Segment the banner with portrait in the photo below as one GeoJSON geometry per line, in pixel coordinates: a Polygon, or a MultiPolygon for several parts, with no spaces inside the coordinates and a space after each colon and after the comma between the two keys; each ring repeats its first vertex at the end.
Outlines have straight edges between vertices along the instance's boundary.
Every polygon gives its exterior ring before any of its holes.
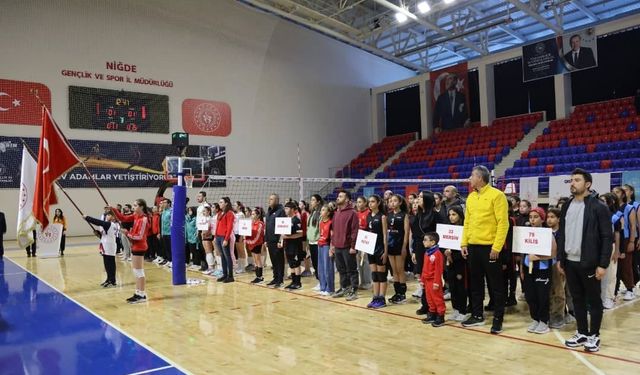
{"type": "Polygon", "coordinates": [[[594,27],[583,30],[547,39],[531,44],[522,47],[522,56],[523,78],[525,82],[574,71],[591,68],[597,66],[597,38],[594,27]]]}
{"type": "Polygon", "coordinates": [[[432,111],[433,115],[432,120],[433,129],[447,130],[461,128],[469,121],[469,89],[467,80],[468,74],[468,64],[465,62],[436,71],[430,72],[430,76],[432,105],[432,111]]]}

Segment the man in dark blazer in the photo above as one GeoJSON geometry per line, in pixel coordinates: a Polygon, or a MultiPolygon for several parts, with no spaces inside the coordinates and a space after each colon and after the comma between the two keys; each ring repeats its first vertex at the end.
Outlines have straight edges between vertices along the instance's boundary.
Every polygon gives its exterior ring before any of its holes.
{"type": "Polygon", "coordinates": [[[433,121],[434,128],[438,132],[442,130],[447,130],[461,128],[469,122],[469,118],[467,109],[465,96],[457,90],[458,77],[454,74],[449,74],[445,80],[446,91],[441,94],[437,99],[434,110],[433,121]]]}
{"type": "Polygon", "coordinates": [[[6,223],[5,216],[3,212],[0,212],[0,259],[3,259],[4,253],[3,241],[3,237],[6,232],[7,228],[6,223]]]}
{"type": "Polygon", "coordinates": [[[576,69],[583,69],[595,66],[596,63],[592,49],[587,47],[581,47],[581,36],[577,34],[571,36],[570,40],[570,44],[572,49],[568,53],[564,55],[565,60],[572,66],[576,69]]]}

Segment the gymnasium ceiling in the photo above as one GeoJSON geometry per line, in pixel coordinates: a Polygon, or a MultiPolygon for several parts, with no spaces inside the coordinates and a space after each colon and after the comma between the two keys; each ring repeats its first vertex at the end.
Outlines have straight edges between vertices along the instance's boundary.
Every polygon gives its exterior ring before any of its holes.
{"type": "Polygon", "coordinates": [[[254,8],[274,14],[377,55],[418,72],[434,70],[460,62],[501,51],[574,30],[588,27],[640,12],[640,0],[426,0],[431,9],[422,14],[417,7],[421,0],[236,0],[254,8]],[[407,16],[407,20],[401,23],[395,16],[399,12],[407,16]]]}

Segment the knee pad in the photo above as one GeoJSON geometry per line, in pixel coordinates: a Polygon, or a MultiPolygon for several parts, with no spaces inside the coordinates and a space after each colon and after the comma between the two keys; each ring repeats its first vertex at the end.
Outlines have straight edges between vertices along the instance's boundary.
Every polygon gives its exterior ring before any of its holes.
{"type": "Polygon", "coordinates": [[[144,269],[133,269],[133,272],[136,278],[141,278],[145,277],[144,269]]]}

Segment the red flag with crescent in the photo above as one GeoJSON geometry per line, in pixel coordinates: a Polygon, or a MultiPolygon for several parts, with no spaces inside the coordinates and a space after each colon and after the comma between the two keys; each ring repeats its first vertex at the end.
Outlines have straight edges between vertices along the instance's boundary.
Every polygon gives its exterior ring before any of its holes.
{"type": "Polygon", "coordinates": [[[53,184],[60,176],[73,168],[80,160],[60,130],[55,124],[49,111],[43,105],[42,110],[42,127],[38,155],[33,210],[34,217],[39,221],[43,229],[49,224],[49,208],[51,204],[57,203],[55,194],[53,188],[53,184]]]}

